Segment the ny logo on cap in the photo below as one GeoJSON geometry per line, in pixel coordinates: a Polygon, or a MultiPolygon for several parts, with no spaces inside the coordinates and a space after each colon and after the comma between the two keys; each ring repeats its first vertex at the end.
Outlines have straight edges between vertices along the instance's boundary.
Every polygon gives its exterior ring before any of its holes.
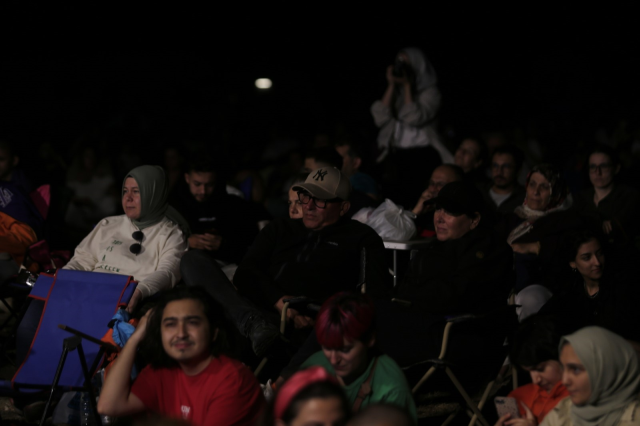
{"type": "Polygon", "coordinates": [[[325,176],[328,174],[328,171],[324,171],[321,169],[319,169],[313,177],[316,181],[320,180],[323,181],[325,176]]]}

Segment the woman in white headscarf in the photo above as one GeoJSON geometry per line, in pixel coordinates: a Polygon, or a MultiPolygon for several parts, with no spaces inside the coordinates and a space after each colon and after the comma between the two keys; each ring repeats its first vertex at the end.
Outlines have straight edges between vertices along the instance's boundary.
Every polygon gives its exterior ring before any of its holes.
{"type": "Polygon", "coordinates": [[[546,426],[598,425],[602,426],[621,425],[640,425],[640,367],[637,353],[625,339],[603,328],[594,326],[584,328],[561,339],[560,348],[560,360],[563,366],[563,383],[570,393],[569,397],[559,403],[545,418],[542,424],[546,426]]]}
{"type": "Polygon", "coordinates": [[[390,155],[394,157],[392,161],[397,167],[397,179],[405,186],[415,184],[419,192],[410,200],[415,200],[435,167],[442,163],[453,163],[453,156],[440,140],[435,128],[435,119],[441,103],[441,95],[437,87],[437,76],[431,64],[420,49],[409,47],[401,50],[398,54],[394,65],[388,66],[386,74],[388,85],[381,99],[374,102],[371,111],[376,125],[380,130],[377,141],[380,154],[377,159],[378,164],[390,155]]]}

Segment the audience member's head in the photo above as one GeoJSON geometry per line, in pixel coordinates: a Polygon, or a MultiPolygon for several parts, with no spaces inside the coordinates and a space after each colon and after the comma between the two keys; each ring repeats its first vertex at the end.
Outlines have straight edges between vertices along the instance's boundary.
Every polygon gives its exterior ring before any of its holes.
{"type": "Polygon", "coordinates": [[[265,423],[280,426],[299,425],[334,425],[338,426],[345,425],[349,418],[350,408],[343,390],[334,377],[321,367],[312,367],[305,370],[299,371],[286,381],[278,391],[273,402],[272,409],[273,414],[268,413],[265,423]]]}
{"type": "MultiPolygon", "coordinates": [[[[350,205],[349,199],[351,191],[351,186],[348,179],[335,167],[321,167],[311,172],[303,184],[294,185],[291,189],[298,193],[299,200],[302,205],[303,215],[302,219],[305,227],[311,230],[319,230],[327,226],[335,223],[348,212],[350,205]]],[[[337,151],[331,150],[337,155],[337,151]]]]}
{"type": "Polygon", "coordinates": [[[464,172],[459,166],[450,164],[444,164],[435,168],[428,183],[428,186],[425,191],[429,195],[429,199],[437,197],[441,189],[446,185],[452,182],[462,181],[464,176],[464,172]]]}
{"type": "Polygon", "coordinates": [[[0,181],[11,181],[12,177],[13,171],[19,162],[19,158],[16,154],[11,143],[5,140],[0,140],[0,181]]]}
{"type": "Polygon", "coordinates": [[[293,186],[304,183],[309,174],[306,173],[300,173],[295,176],[291,187],[288,192],[288,205],[289,217],[292,219],[302,219],[303,215],[302,205],[299,200],[298,191],[293,190],[293,186]]]}
{"type": "Polygon", "coordinates": [[[187,165],[187,170],[184,176],[186,182],[193,197],[199,202],[205,202],[213,193],[215,188],[217,175],[216,174],[215,166],[211,158],[205,155],[199,155],[191,158],[187,165]]]}
{"type": "Polygon", "coordinates": [[[568,233],[565,239],[566,253],[568,264],[574,271],[580,274],[585,282],[589,284],[594,283],[598,283],[604,272],[605,258],[600,241],[596,234],[588,230],[581,230],[568,233]]]}
{"type": "Polygon", "coordinates": [[[350,383],[362,375],[366,370],[369,363],[370,349],[375,345],[374,318],[374,309],[372,301],[364,295],[356,293],[342,292],[331,297],[324,303],[316,319],[315,331],[318,342],[322,347],[323,353],[335,371],[336,375],[346,383],[350,383]]]}
{"type": "Polygon", "coordinates": [[[606,189],[611,187],[614,182],[615,175],[619,173],[621,167],[618,155],[614,149],[606,145],[599,145],[592,149],[588,158],[588,163],[589,177],[592,184],[596,189],[606,189]]]}
{"type": "Polygon", "coordinates": [[[550,164],[541,164],[533,168],[529,174],[526,181],[526,196],[524,204],[532,210],[544,212],[557,207],[565,201],[568,195],[568,188],[558,168],[550,164]]]}
{"type": "Polygon", "coordinates": [[[572,403],[571,414],[574,424],[587,424],[591,425],[618,424],[625,407],[637,399],[640,386],[640,367],[637,353],[625,339],[601,327],[591,326],[582,329],[570,335],[562,337],[560,345],[560,360],[564,369],[562,381],[569,392],[572,403]]]}
{"type": "Polygon", "coordinates": [[[141,346],[143,351],[153,368],[169,368],[177,365],[182,366],[194,365],[207,359],[211,356],[217,356],[228,351],[228,347],[223,309],[202,287],[176,287],[164,294],[150,316],[145,336],[141,346]]]}
{"type": "Polygon", "coordinates": [[[410,415],[399,407],[395,405],[387,404],[374,404],[366,407],[353,417],[348,426],[413,426],[414,424],[410,415]]]}
{"type": "Polygon", "coordinates": [[[446,184],[463,180],[464,173],[460,167],[452,164],[444,164],[435,168],[431,175],[427,188],[423,192],[421,196],[413,210],[415,214],[419,215],[426,212],[432,205],[424,202],[436,198],[440,191],[446,184]]]}
{"type": "Polygon", "coordinates": [[[341,169],[342,173],[348,177],[352,176],[358,172],[362,164],[362,155],[359,147],[352,143],[347,142],[343,142],[336,145],[336,149],[343,159],[343,164],[341,169]]]}
{"type": "Polygon", "coordinates": [[[311,171],[322,167],[325,168],[331,168],[336,167],[339,171],[343,166],[343,159],[340,153],[331,147],[321,147],[310,150],[305,157],[305,167],[306,171],[311,171]]]}
{"type": "Polygon", "coordinates": [[[513,339],[510,352],[510,361],[529,372],[533,383],[541,387],[549,393],[562,379],[562,367],[559,361],[559,352],[558,347],[561,337],[550,318],[534,315],[523,322],[516,333],[513,339]]]}
{"type": "Polygon", "coordinates": [[[128,173],[124,180],[122,188],[122,206],[126,216],[133,220],[136,225],[142,231],[147,227],[160,221],[166,214],[168,207],[168,183],[164,170],[158,166],[144,165],[135,168],[128,173]]]}
{"type": "Polygon", "coordinates": [[[524,157],[522,151],[518,148],[512,145],[503,145],[496,148],[492,156],[491,168],[493,184],[495,188],[506,190],[510,189],[516,184],[519,170],[522,166],[524,157]]]}
{"type": "Polygon", "coordinates": [[[468,173],[479,168],[483,165],[486,154],[486,147],[479,138],[465,138],[461,143],[455,153],[454,158],[454,163],[463,169],[464,173],[468,173]]]}
{"type": "Polygon", "coordinates": [[[478,226],[484,209],[484,200],[481,192],[475,185],[469,182],[460,181],[447,184],[440,191],[438,195],[434,200],[435,204],[434,225],[437,238],[440,241],[446,241],[460,238],[478,226]]]}

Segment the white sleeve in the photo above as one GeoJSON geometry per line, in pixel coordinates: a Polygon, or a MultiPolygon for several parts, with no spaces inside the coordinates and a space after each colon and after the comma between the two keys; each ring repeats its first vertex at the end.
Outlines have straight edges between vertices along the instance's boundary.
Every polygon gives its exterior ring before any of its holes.
{"type": "Polygon", "coordinates": [[[162,244],[157,269],[140,281],[137,287],[140,291],[143,297],[148,297],[160,291],[172,288],[181,279],[180,270],[180,262],[181,258],[187,250],[188,246],[184,235],[177,225],[167,237],[162,244]]]}
{"type": "Polygon", "coordinates": [[[97,238],[101,227],[104,224],[102,220],[81,242],[76,248],[72,258],[62,269],[86,271],[94,271],[95,267],[99,260],[92,254],[96,251],[92,247],[94,242],[97,238]]]}

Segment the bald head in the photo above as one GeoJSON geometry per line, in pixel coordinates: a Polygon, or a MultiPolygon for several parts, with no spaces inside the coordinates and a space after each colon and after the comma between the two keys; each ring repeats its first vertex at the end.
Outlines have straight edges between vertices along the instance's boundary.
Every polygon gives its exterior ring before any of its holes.
{"type": "Polygon", "coordinates": [[[449,164],[445,164],[439,166],[433,171],[427,188],[424,195],[428,194],[428,199],[435,198],[442,187],[449,183],[463,180],[463,172],[461,168],[457,166],[449,164]]]}

